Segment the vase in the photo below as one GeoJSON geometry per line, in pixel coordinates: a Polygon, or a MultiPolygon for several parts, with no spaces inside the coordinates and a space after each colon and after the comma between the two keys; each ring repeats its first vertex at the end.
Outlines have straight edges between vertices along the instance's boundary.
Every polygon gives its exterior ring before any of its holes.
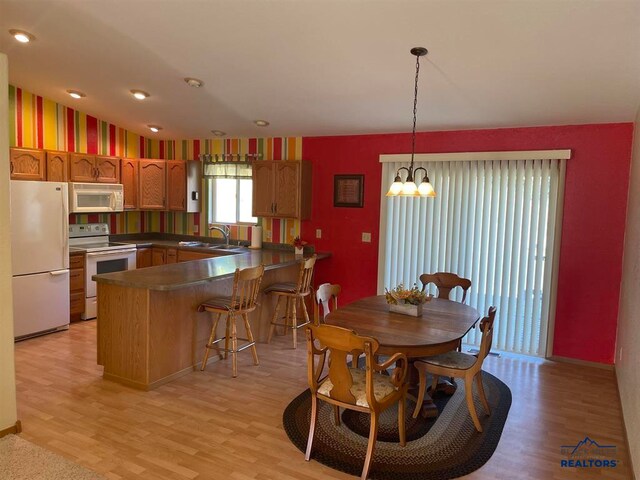
{"type": "Polygon", "coordinates": [[[392,312],[411,316],[418,317],[422,316],[422,309],[423,305],[421,304],[416,305],[410,304],[389,304],[389,311],[392,312]]]}
{"type": "Polygon", "coordinates": [[[304,251],[304,248],[302,247],[294,247],[295,249],[295,255],[303,255],[304,251]]]}

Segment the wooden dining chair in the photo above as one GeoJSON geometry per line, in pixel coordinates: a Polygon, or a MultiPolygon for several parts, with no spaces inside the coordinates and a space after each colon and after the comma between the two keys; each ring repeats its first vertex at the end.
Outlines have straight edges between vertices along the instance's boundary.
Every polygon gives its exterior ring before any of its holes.
{"type": "Polygon", "coordinates": [[[305,299],[312,291],[311,285],[314,267],[317,256],[313,256],[301,261],[297,283],[279,283],[273,284],[265,289],[265,294],[274,295],[277,297],[276,303],[268,335],[267,343],[270,343],[276,326],[283,326],[287,329],[291,329],[293,338],[293,349],[297,348],[297,330],[309,324],[310,320],[306,306],[305,299]],[[280,318],[278,316],[281,300],[286,298],[285,305],[285,313],[284,317],[280,318]],[[303,321],[299,324],[297,316],[297,305],[300,304],[303,315],[303,321]]]}
{"type": "Polygon", "coordinates": [[[496,312],[496,307],[489,307],[488,315],[481,320],[480,327],[482,334],[480,350],[477,356],[454,351],[434,356],[421,358],[413,363],[419,373],[419,394],[413,418],[417,418],[426,390],[426,374],[430,373],[433,377],[432,384],[432,392],[434,392],[440,376],[446,376],[464,379],[466,400],[474,425],[478,432],[482,432],[482,427],[479,421],[473,398],[473,382],[475,378],[479,397],[488,416],[491,412],[485,394],[482,381],[482,365],[484,360],[489,353],[492,345],[493,328],[496,312]]]}
{"type": "Polygon", "coordinates": [[[318,399],[333,405],[336,426],[340,425],[340,407],[371,414],[369,438],[361,479],[365,480],[369,472],[376,442],[380,414],[394,404],[398,403],[398,425],[400,445],[404,447],[406,443],[405,424],[405,401],[408,385],[404,382],[408,365],[406,356],[401,353],[396,353],[380,365],[374,359],[380,344],[374,338],[357,335],[354,331],[340,327],[328,325],[308,325],[307,330],[308,378],[312,401],[310,428],[306,451],[305,460],[310,461],[318,413],[318,399]],[[350,367],[347,362],[347,354],[357,357],[364,353],[366,369],[350,367]],[[327,357],[329,366],[327,375],[322,376],[327,357]],[[395,365],[391,374],[386,374],[387,369],[395,365]]]}
{"type": "Polygon", "coordinates": [[[217,315],[213,320],[209,340],[205,348],[205,353],[202,361],[201,370],[205,369],[211,349],[215,347],[221,360],[227,358],[227,353],[231,353],[232,363],[232,376],[237,378],[237,353],[247,348],[251,348],[255,366],[259,364],[255,341],[251,330],[248,316],[257,306],[257,298],[265,267],[261,265],[254,268],[236,269],[234,276],[232,295],[228,297],[214,297],[200,304],[198,308],[199,313],[206,311],[217,315]],[[221,316],[226,314],[226,320],[225,337],[216,339],[218,324],[221,316]],[[243,318],[247,338],[241,338],[237,337],[236,317],[243,318]],[[223,340],[226,342],[222,355],[217,344],[223,340]],[[238,346],[238,340],[246,342],[243,346],[238,346]]]}
{"type": "Polygon", "coordinates": [[[321,323],[320,316],[320,304],[322,307],[322,323],[331,310],[336,310],[338,297],[341,292],[341,286],[336,284],[324,283],[319,286],[316,291],[314,305],[314,322],[317,326],[321,323]]]}
{"type": "Polygon", "coordinates": [[[449,299],[452,290],[457,287],[461,287],[463,291],[463,295],[461,303],[465,302],[468,289],[470,288],[472,284],[471,280],[460,277],[454,273],[442,272],[437,272],[433,274],[422,274],[419,278],[422,284],[422,291],[424,292],[428,284],[432,283],[436,285],[438,298],[442,298],[449,299]]]}

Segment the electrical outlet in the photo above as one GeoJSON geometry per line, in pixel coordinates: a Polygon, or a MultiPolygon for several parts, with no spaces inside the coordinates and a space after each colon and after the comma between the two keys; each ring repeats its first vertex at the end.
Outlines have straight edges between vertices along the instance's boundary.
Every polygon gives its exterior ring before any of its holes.
{"type": "Polygon", "coordinates": [[[362,235],[362,242],[366,243],[370,243],[371,241],[371,233],[369,232],[363,232],[362,235]]]}
{"type": "Polygon", "coordinates": [[[193,229],[193,233],[195,234],[199,233],[199,225],[194,225],[193,229]]]}
{"type": "Polygon", "coordinates": [[[322,230],[320,229],[316,229],[315,237],[318,239],[322,237],[322,230]]]}
{"type": "Polygon", "coordinates": [[[272,233],[271,231],[267,231],[266,234],[266,239],[267,241],[271,241],[272,237],[272,233]]]}

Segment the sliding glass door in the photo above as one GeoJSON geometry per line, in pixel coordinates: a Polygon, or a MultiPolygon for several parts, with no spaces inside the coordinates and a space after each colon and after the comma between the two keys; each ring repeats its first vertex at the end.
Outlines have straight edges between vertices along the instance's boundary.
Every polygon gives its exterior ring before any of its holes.
{"type": "MultiPolygon", "coordinates": [[[[381,236],[378,292],[398,284],[413,285],[421,273],[450,272],[471,279],[472,285],[466,301],[484,315],[492,304],[498,308],[493,348],[506,351],[545,357],[553,284],[554,253],[559,236],[558,220],[564,160],[532,160],[432,161],[419,164],[426,167],[438,196],[434,198],[382,198],[381,236]]],[[[386,191],[401,163],[383,162],[382,189],[386,191]]],[[[465,343],[479,345],[480,333],[476,328],[467,335],[465,343]]],[[[452,299],[460,300],[461,292],[454,291],[452,299]]]]}

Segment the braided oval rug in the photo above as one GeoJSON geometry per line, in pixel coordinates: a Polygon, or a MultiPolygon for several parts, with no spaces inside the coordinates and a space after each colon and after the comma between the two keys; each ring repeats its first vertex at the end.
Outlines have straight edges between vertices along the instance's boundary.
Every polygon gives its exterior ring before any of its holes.
{"type": "MultiPolygon", "coordinates": [[[[464,383],[456,379],[458,387],[452,397],[437,392],[434,399],[440,413],[437,419],[411,418],[416,403],[407,398],[406,419],[407,443],[405,447],[399,447],[397,429],[397,409],[394,405],[381,414],[380,426],[369,478],[380,480],[445,480],[467,475],[487,462],[497,447],[511,404],[511,391],[505,384],[493,375],[483,372],[483,383],[488,402],[492,411],[490,416],[486,415],[474,388],[474,399],[479,418],[483,428],[482,434],[476,431],[466,405],[464,383]]],[[[335,426],[332,406],[320,400],[318,420],[311,459],[337,470],[359,476],[362,470],[368,439],[370,415],[350,410],[343,410],[341,426],[335,426]]],[[[287,406],[283,415],[283,426],[292,443],[303,453],[306,449],[310,420],[311,398],[310,390],[305,390],[287,406]]]]}

